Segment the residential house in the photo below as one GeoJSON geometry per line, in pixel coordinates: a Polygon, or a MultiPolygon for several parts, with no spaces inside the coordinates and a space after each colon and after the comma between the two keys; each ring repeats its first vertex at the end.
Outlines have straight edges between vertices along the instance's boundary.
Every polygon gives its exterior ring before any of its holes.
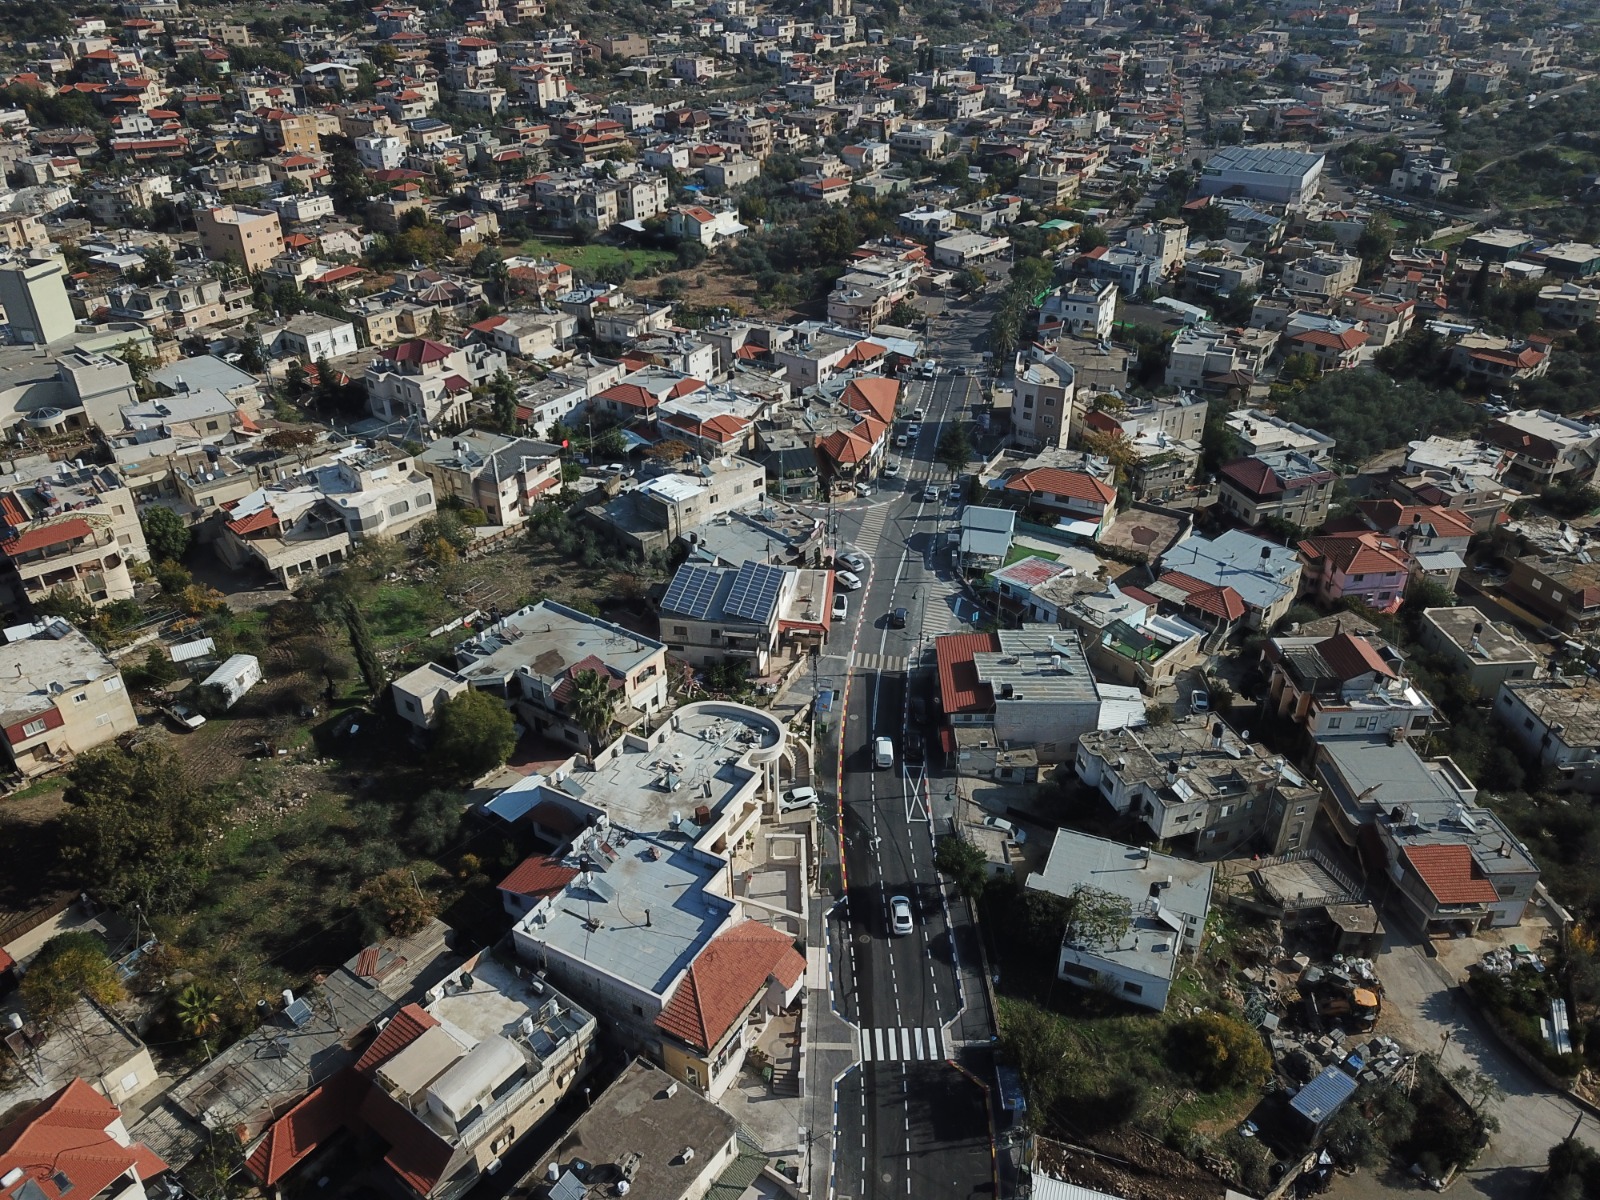
{"type": "Polygon", "coordinates": [[[1428,730],[1435,707],[1405,676],[1404,659],[1394,648],[1373,635],[1342,632],[1328,637],[1282,636],[1270,639],[1263,650],[1263,662],[1269,677],[1268,693],[1263,700],[1263,712],[1299,727],[1309,748],[1333,738],[1367,737],[1377,734],[1399,739],[1428,730]]]}
{"type": "Polygon", "coordinates": [[[1162,276],[1169,275],[1182,264],[1189,234],[1188,225],[1176,218],[1164,218],[1158,221],[1130,227],[1125,234],[1125,243],[1134,252],[1154,258],[1159,262],[1162,276]]]}
{"type": "Polygon", "coordinates": [[[832,573],[747,561],[736,568],[688,562],[678,568],[660,604],[660,631],[670,653],[693,666],[712,666],[732,660],[747,662],[750,679],[768,678],[819,646],[829,626],[833,591],[832,573]]]}
{"type": "Polygon", "coordinates": [[[1436,505],[1406,505],[1395,499],[1369,500],[1357,501],[1357,517],[1374,531],[1397,540],[1412,558],[1414,574],[1453,592],[1459,574],[1465,567],[1465,556],[1475,531],[1470,517],[1455,510],[1436,505]]]}
{"type": "Polygon", "coordinates": [[[561,486],[561,448],[542,441],[471,429],[432,442],[416,456],[416,467],[431,480],[440,503],[452,501],[482,511],[491,526],[510,526],[522,523],[538,500],[561,486]]]}
{"type": "Polygon", "coordinates": [[[1493,695],[1502,683],[1512,680],[1533,679],[1539,673],[1536,655],[1508,623],[1491,621],[1477,608],[1470,605],[1424,609],[1418,631],[1418,639],[1422,646],[1444,659],[1454,674],[1461,676],[1483,696],[1493,695]]]}
{"type": "Polygon", "coordinates": [[[1213,867],[1063,828],[1056,833],[1043,870],[1029,874],[1025,887],[1067,899],[1088,882],[1127,911],[1125,925],[1114,937],[1067,931],[1060,948],[1056,977],[1066,982],[1104,992],[1140,1007],[1164,1012],[1172,985],[1203,944],[1213,885],[1213,867]]]}
{"type": "Polygon", "coordinates": [[[514,358],[539,359],[555,356],[569,345],[577,330],[577,319],[565,313],[521,310],[514,310],[485,318],[469,327],[468,342],[483,342],[514,358]]]}
{"type": "Polygon", "coordinates": [[[1317,253],[1296,260],[1285,265],[1282,276],[1282,286],[1294,292],[1305,293],[1329,300],[1346,292],[1358,282],[1361,272],[1361,258],[1352,255],[1336,253],[1317,253]]]}
{"type": "Polygon", "coordinates": [[[1538,760],[1548,771],[1547,785],[1558,791],[1576,791],[1593,795],[1600,791],[1600,693],[1600,687],[1585,673],[1566,674],[1556,665],[1549,676],[1539,679],[1509,679],[1502,682],[1495,695],[1494,712],[1496,719],[1525,754],[1538,760]]]}
{"type": "Polygon", "coordinates": [[[443,426],[463,423],[472,388],[486,382],[507,366],[504,354],[495,347],[477,342],[459,347],[420,336],[383,349],[367,369],[365,380],[369,411],[383,421],[407,424],[414,432],[426,435],[443,426]]]}
{"type": "Polygon", "coordinates": [[[1043,523],[1053,523],[1058,530],[1089,541],[1099,541],[1116,516],[1116,490],[1102,480],[1086,473],[1041,467],[1017,472],[1006,479],[1000,493],[1007,501],[1018,504],[1024,513],[1043,523]]]}
{"type": "Polygon", "coordinates": [[[262,334],[263,347],[270,356],[294,357],[304,364],[314,364],[324,360],[355,353],[358,347],[354,324],[316,312],[298,313],[280,328],[262,334]]]}
{"type": "Polygon", "coordinates": [[[999,567],[1005,561],[1012,544],[1016,515],[1015,510],[970,504],[962,509],[959,519],[959,540],[957,546],[957,554],[961,568],[968,573],[999,567]]]}
{"type": "Polygon", "coordinates": [[[1363,348],[1371,341],[1371,336],[1358,322],[1308,313],[1296,313],[1289,321],[1284,331],[1285,352],[1306,354],[1315,360],[1318,371],[1347,370],[1359,365],[1363,348]]]}
{"type": "Polygon", "coordinates": [[[248,275],[263,270],[283,251],[283,234],[278,214],[274,210],[235,205],[195,210],[194,217],[201,244],[207,256],[214,261],[236,261],[248,275]]]}
{"type": "Polygon", "coordinates": [[[1511,482],[1528,490],[1539,490],[1557,483],[1585,484],[1593,481],[1600,461],[1600,425],[1545,410],[1530,409],[1510,412],[1493,421],[1484,434],[1484,440],[1503,451],[1506,457],[1502,472],[1511,482]]]}
{"type": "Polygon", "coordinates": [[[1366,739],[1335,739],[1319,744],[1314,770],[1328,827],[1361,863],[1368,876],[1393,881],[1393,896],[1415,925],[1427,935],[1470,935],[1478,929],[1511,927],[1519,924],[1539,881],[1539,867],[1495,812],[1476,803],[1477,789],[1448,757],[1424,761],[1410,743],[1380,736],[1366,739]]]}
{"type": "Polygon", "coordinates": [[[1017,438],[1025,444],[1038,447],[1065,447],[1078,423],[1076,396],[1076,369],[1061,357],[1037,345],[1032,345],[1018,355],[1014,371],[1011,423],[1017,438]]]}
{"type": "Polygon", "coordinates": [[[1600,320],[1600,288],[1574,283],[1570,279],[1557,283],[1545,285],[1539,288],[1536,308],[1540,315],[1548,320],[1571,327],[1580,327],[1600,320]]]}
{"type": "Polygon", "coordinates": [[[1273,856],[1309,847],[1317,811],[1317,794],[1307,780],[1264,745],[1245,741],[1214,717],[1194,713],[1164,725],[1095,730],[1081,737],[1073,764],[1078,780],[1099,793],[1115,813],[1141,822],[1154,839],[1182,845],[1199,857],[1236,856],[1251,849],[1273,856]]]}
{"type": "Polygon", "coordinates": [[[1502,591],[1515,601],[1555,627],[1569,633],[1586,634],[1600,627],[1600,563],[1595,563],[1588,551],[1578,552],[1585,543],[1574,540],[1574,549],[1525,554],[1511,560],[1509,577],[1502,586],[1502,591]]]}
{"type": "Polygon", "coordinates": [[[397,714],[419,730],[428,731],[437,728],[443,707],[450,700],[466,692],[470,686],[464,678],[449,668],[430,661],[392,681],[390,686],[397,714]]]}
{"type": "Polygon", "coordinates": [[[1303,594],[1316,596],[1329,606],[1356,597],[1370,607],[1385,612],[1396,612],[1403,602],[1414,562],[1399,539],[1370,531],[1318,536],[1299,542],[1299,555],[1304,567],[1302,586],[1303,594]]]}
{"type": "Polygon", "coordinates": [[[1275,450],[1228,462],[1218,471],[1218,503],[1223,510],[1247,526],[1256,526],[1269,519],[1286,521],[1303,528],[1315,527],[1325,520],[1329,512],[1338,475],[1326,466],[1294,450],[1275,450]]]}
{"type": "Polygon", "coordinates": [[[798,392],[817,386],[840,374],[869,367],[882,361],[888,353],[887,347],[871,340],[850,337],[818,330],[814,332],[802,331],[801,336],[780,346],[774,346],[771,352],[774,365],[783,369],[792,390],[798,392]]]}
{"type": "Polygon", "coordinates": [[[1242,409],[1228,415],[1225,421],[1237,453],[1250,457],[1282,451],[1291,451],[1316,463],[1329,462],[1336,444],[1334,439],[1316,430],[1255,409],[1242,409]]]}
{"type": "Polygon", "coordinates": [[[0,1195],[7,1200],[57,1200],[74,1192],[83,1200],[143,1200],[168,1194],[167,1164],[146,1145],[130,1136],[119,1107],[83,1078],[76,1078],[40,1102],[15,1110],[9,1123],[0,1128],[0,1195]]]}
{"type": "Polygon", "coordinates": [[[1542,377],[1548,370],[1554,347],[1549,339],[1534,334],[1522,339],[1513,339],[1493,334],[1475,331],[1461,336],[1449,349],[1447,363],[1452,370],[1460,373],[1473,383],[1484,386],[1495,386],[1542,377]]]}
{"type": "Polygon", "coordinates": [[[0,607],[10,615],[22,617],[54,595],[86,602],[93,607],[134,598],[133,562],[148,560],[149,555],[133,496],[115,469],[96,465],[77,466],[65,461],[43,469],[22,470],[0,480],[0,607]]]}
{"type": "Polygon", "coordinates": [[[1197,597],[1199,610],[1230,623],[1241,621],[1251,629],[1268,629],[1287,613],[1297,594],[1303,567],[1294,551],[1238,530],[1230,530],[1213,539],[1193,534],[1163,552],[1158,563],[1163,574],[1149,589],[1153,594],[1185,608],[1197,597]]]}
{"type": "Polygon", "coordinates": [[[29,778],[71,763],[75,756],[110,742],[137,727],[138,723],[116,663],[84,635],[60,617],[8,630],[9,641],[0,645],[0,717],[9,769],[29,778]]]}
{"type": "Polygon", "coordinates": [[[1070,334],[1102,342],[1110,340],[1114,321],[1118,294],[1116,284],[1109,282],[1096,286],[1088,281],[1078,281],[1051,292],[1046,298],[1040,312],[1041,321],[1058,320],[1070,334]]]}

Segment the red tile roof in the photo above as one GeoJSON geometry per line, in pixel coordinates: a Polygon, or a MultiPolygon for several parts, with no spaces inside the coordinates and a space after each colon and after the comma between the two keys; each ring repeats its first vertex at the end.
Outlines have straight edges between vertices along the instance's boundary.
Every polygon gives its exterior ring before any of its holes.
{"type": "Polygon", "coordinates": [[[1495,903],[1498,899],[1496,889],[1473,860],[1470,849],[1465,844],[1404,846],[1402,851],[1410,865],[1428,888],[1438,903],[1445,905],[1466,905],[1495,903]]]}
{"type": "Polygon", "coordinates": [[[1410,574],[1411,556],[1391,538],[1372,532],[1355,534],[1316,537],[1300,542],[1298,548],[1303,558],[1309,563],[1323,563],[1344,574],[1410,574]]]}
{"type": "Polygon", "coordinates": [[[241,536],[271,528],[278,523],[278,518],[272,507],[268,505],[257,511],[242,518],[228,521],[227,526],[233,532],[241,536]]]}
{"type": "Polygon", "coordinates": [[[1159,581],[1180,589],[1186,593],[1188,605],[1204,613],[1230,621],[1241,619],[1245,615],[1246,605],[1241,595],[1232,587],[1215,585],[1180,572],[1172,571],[1162,575],[1159,581]]]}
{"type": "Polygon", "coordinates": [[[344,1069],[312,1091],[291,1109],[269,1126],[263,1138],[246,1161],[246,1168],[264,1185],[274,1185],[343,1126],[356,1100],[363,1080],[352,1071],[344,1069]]]}
{"type": "Polygon", "coordinates": [[[1439,505],[1408,506],[1395,499],[1357,501],[1357,509],[1370,517],[1380,531],[1395,536],[1402,536],[1414,526],[1432,526],[1440,537],[1470,537],[1474,531],[1473,520],[1459,512],[1439,505]]]}
{"type": "Polygon", "coordinates": [[[656,1021],[656,1027],[705,1052],[717,1047],[774,978],[786,992],[804,975],[805,959],[795,950],[791,936],[748,919],[714,938],[696,957],[656,1021]]]}
{"type": "Polygon", "coordinates": [[[1337,673],[1341,680],[1353,679],[1370,672],[1386,677],[1394,678],[1395,672],[1368,639],[1345,633],[1339,633],[1318,643],[1316,647],[1318,653],[1337,673]]]}
{"type": "Polygon", "coordinates": [[[92,536],[93,531],[88,522],[77,516],[66,520],[30,529],[12,538],[0,543],[0,550],[9,555],[16,555],[68,542],[80,538],[92,536]]]}
{"type": "Polygon", "coordinates": [[[402,1180],[419,1194],[425,1196],[433,1190],[450,1161],[453,1148],[417,1117],[377,1086],[368,1089],[358,1111],[361,1119],[391,1147],[384,1161],[402,1180]]]}
{"type": "Polygon", "coordinates": [[[901,386],[896,380],[877,376],[863,376],[850,380],[842,395],[842,402],[852,410],[869,412],[883,422],[892,422],[901,386]]]}
{"type": "Polygon", "coordinates": [[[1295,334],[1291,340],[1305,344],[1343,351],[1353,350],[1367,343],[1371,336],[1362,330],[1350,330],[1337,334],[1324,330],[1307,330],[1295,334]]]}
{"type": "Polygon", "coordinates": [[[535,899],[541,899],[558,893],[579,874],[577,869],[564,864],[558,859],[548,855],[533,855],[526,859],[510,872],[498,885],[499,890],[535,899]]]}
{"type": "Polygon", "coordinates": [[[1227,479],[1254,497],[1274,496],[1329,482],[1336,477],[1333,472],[1324,469],[1297,476],[1285,477],[1262,459],[1252,456],[1222,465],[1220,471],[1227,479]]]}
{"type": "Polygon", "coordinates": [[[1020,473],[1006,482],[1005,490],[1029,494],[1041,493],[1107,504],[1115,502],[1116,490],[1089,474],[1050,467],[1042,467],[1020,473]]]}
{"type": "Polygon", "coordinates": [[[394,362],[424,365],[447,360],[455,351],[455,347],[427,338],[414,338],[398,345],[382,350],[382,356],[394,362]]]}
{"type": "Polygon", "coordinates": [[[64,1190],[54,1181],[58,1173],[70,1182],[67,1189],[86,1200],[95,1196],[132,1168],[142,1180],[149,1180],[168,1169],[164,1162],[140,1142],[123,1147],[107,1131],[122,1118],[119,1108],[82,1079],[75,1079],[47,1099],[20,1114],[0,1132],[0,1178],[8,1177],[14,1169],[22,1175],[2,1193],[13,1198],[26,1181],[34,1184],[45,1200],[59,1200],[64,1190]]]}
{"type": "Polygon", "coordinates": [[[980,652],[997,652],[1001,649],[997,634],[989,633],[948,634],[934,639],[939,676],[942,712],[947,716],[958,713],[987,711],[993,707],[993,690],[979,679],[973,656],[980,652]]]}
{"type": "Polygon", "coordinates": [[[408,1046],[429,1029],[438,1025],[439,1021],[420,1006],[413,1003],[404,1006],[396,1012],[356,1062],[353,1069],[358,1073],[366,1075],[408,1046]]]}

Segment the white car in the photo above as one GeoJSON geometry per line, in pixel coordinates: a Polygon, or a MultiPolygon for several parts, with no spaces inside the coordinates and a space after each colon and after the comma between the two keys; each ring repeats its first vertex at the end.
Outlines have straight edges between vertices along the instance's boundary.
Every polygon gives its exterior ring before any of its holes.
{"type": "Polygon", "coordinates": [[[925,418],[925,409],[921,407],[915,407],[910,414],[910,419],[914,422],[922,422],[925,418]]]}
{"type": "Polygon", "coordinates": [[[859,576],[850,571],[837,571],[835,577],[838,584],[847,591],[853,591],[861,588],[863,583],[859,576]]]}
{"type": "Polygon", "coordinates": [[[206,724],[208,718],[186,705],[180,704],[174,704],[162,710],[165,715],[185,731],[193,731],[206,724]]]}
{"type": "Polygon", "coordinates": [[[889,903],[892,933],[896,936],[905,936],[911,934],[913,927],[913,917],[911,904],[908,898],[902,895],[891,896],[889,903]]]}
{"type": "Polygon", "coordinates": [[[882,473],[885,477],[897,477],[900,473],[901,469],[901,465],[898,460],[889,460],[884,467],[882,473]]]}
{"type": "Polygon", "coordinates": [[[986,815],[983,820],[983,825],[998,830],[1007,838],[1020,845],[1026,842],[1026,831],[1019,829],[1010,821],[1004,818],[992,815],[986,815]]]}
{"type": "Polygon", "coordinates": [[[880,769],[888,768],[893,766],[895,757],[895,751],[892,739],[887,736],[880,736],[875,739],[873,752],[875,766],[880,769]]]}
{"type": "Polygon", "coordinates": [[[914,438],[920,436],[922,429],[921,423],[917,421],[913,421],[907,428],[906,432],[908,436],[914,438]]]}
{"type": "Polygon", "coordinates": [[[838,562],[852,571],[857,573],[866,571],[868,562],[864,555],[856,551],[850,551],[838,556],[838,562]]]}
{"type": "Polygon", "coordinates": [[[1204,690],[1194,690],[1191,695],[1191,711],[1202,713],[1210,711],[1211,706],[1209,693],[1204,690]]]}
{"type": "Polygon", "coordinates": [[[810,787],[798,787],[784,793],[780,799],[778,807],[781,812],[791,812],[814,806],[818,803],[818,795],[815,789],[810,787]]]}
{"type": "Polygon", "coordinates": [[[843,621],[847,619],[849,610],[848,598],[843,593],[835,593],[832,604],[832,620],[837,621],[843,621]]]}
{"type": "Polygon", "coordinates": [[[895,446],[902,449],[907,448],[909,444],[909,440],[906,434],[901,434],[896,437],[895,442],[895,446]]]}
{"type": "Polygon", "coordinates": [[[926,502],[936,502],[939,498],[939,492],[936,486],[930,484],[925,488],[922,499],[926,502]]]}

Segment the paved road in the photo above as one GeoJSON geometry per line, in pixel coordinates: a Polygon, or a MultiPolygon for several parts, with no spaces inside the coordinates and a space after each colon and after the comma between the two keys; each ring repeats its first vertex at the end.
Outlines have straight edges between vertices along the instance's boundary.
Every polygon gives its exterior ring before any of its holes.
{"type": "MultiPolygon", "coordinates": [[[[922,766],[903,761],[908,725],[908,678],[925,688],[926,676],[918,667],[933,637],[956,627],[957,580],[933,561],[937,534],[957,511],[947,501],[948,472],[931,461],[944,422],[961,417],[980,391],[975,377],[944,375],[909,384],[906,405],[927,410],[921,434],[897,454],[903,471],[867,505],[851,505],[838,514],[840,542],[860,550],[871,562],[865,587],[853,594],[844,723],[840,738],[846,904],[837,907],[829,925],[836,1011],[855,1027],[860,1064],[839,1082],[834,1192],[837,1197],[968,1197],[992,1194],[992,1158],[986,1093],[956,1065],[969,1038],[961,1018],[969,986],[962,983],[957,945],[971,940],[964,908],[949,909],[933,860],[934,845],[930,790],[922,766]],[[890,927],[890,897],[906,896],[914,913],[912,933],[895,937],[890,927]],[[893,738],[897,760],[891,769],[874,768],[871,745],[879,735],[893,738]],[[900,607],[908,610],[905,629],[890,629],[888,614],[900,607]],[[923,498],[930,481],[939,489],[933,500],[923,498]]],[[[846,649],[836,639],[829,652],[841,656],[846,649]]],[[[969,337],[964,353],[980,354],[969,337]]]]}

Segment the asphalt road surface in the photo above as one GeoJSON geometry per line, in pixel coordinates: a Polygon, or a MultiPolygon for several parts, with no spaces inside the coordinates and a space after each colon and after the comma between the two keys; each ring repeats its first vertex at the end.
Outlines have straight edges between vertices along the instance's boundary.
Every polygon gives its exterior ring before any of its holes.
{"type": "MultiPolygon", "coordinates": [[[[829,922],[837,1010],[855,1026],[860,1063],[839,1082],[834,1194],[841,1200],[988,1196],[993,1190],[987,1095],[955,1062],[962,1057],[964,995],[957,971],[957,935],[934,868],[933,795],[938,794],[921,763],[905,761],[910,687],[928,692],[932,637],[962,628],[960,591],[939,537],[954,528],[958,508],[950,499],[951,473],[932,461],[941,431],[949,420],[963,420],[982,393],[976,376],[944,373],[910,383],[902,409],[925,408],[921,431],[893,453],[902,466],[899,478],[885,479],[870,503],[853,505],[838,513],[840,549],[856,548],[871,561],[865,586],[851,597],[850,663],[840,744],[846,897],[829,922]],[[895,935],[891,925],[891,900],[904,896],[913,911],[911,932],[895,935]],[[894,741],[894,766],[880,769],[873,764],[873,742],[884,735],[894,741]],[[892,628],[890,613],[905,608],[905,628],[892,628]]],[[[969,314],[934,348],[976,363],[982,351],[969,314]]]]}

